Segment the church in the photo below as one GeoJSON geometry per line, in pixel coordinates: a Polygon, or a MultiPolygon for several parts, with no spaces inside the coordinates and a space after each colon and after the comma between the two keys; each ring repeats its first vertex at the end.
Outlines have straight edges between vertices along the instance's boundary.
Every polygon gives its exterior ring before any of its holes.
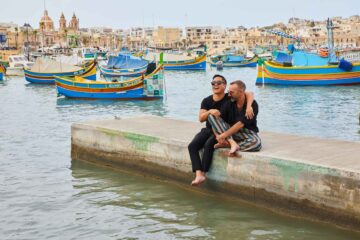
{"type": "Polygon", "coordinates": [[[44,14],[41,19],[39,23],[39,34],[43,41],[44,46],[51,46],[57,43],[61,46],[67,46],[72,37],[76,36],[79,30],[79,20],[74,13],[68,25],[65,17],[63,13],[61,15],[59,21],[59,28],[56,32],[54,25],[54,22],[48,14],[48,10],[44,10],[44,14]]]}

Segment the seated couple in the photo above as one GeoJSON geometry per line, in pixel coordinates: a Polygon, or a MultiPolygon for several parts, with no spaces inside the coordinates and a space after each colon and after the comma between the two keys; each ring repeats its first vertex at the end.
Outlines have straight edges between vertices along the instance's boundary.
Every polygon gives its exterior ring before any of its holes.
{"type": "Polygon", "coordinates": [[[192,164],[192,170],[197,174],[191,185],[196,186],[202,184],[206,179],[206,173],[210,168],[215,148],[224,147],[230,148],[229,154],[232,155],[239,151],[259,151],[261,148],[261,140],[257,134],[258,132],[257,122],[258,106],[251,92],[245,92],[246,86],[242,81],[238,80],[230,83],[228,94],[225,93],[227,81],[222,75],[215,75],[211,83],[213,94],[203,99],[201,105],[199,115],[199,122],[206,122],[206,127],[202,129],[194,138],[188,147],[189,152],[192,164]],[[203,147],[202,158],[199,152],[203,147]]]}

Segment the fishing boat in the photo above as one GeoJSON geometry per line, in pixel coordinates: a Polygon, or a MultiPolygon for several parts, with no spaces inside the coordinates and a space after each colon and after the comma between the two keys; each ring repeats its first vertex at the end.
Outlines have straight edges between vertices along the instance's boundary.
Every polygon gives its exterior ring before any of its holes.
{"type": "Polygon", "coordinates": [[[5,75],[6,70],[2,63],[0,63],[0,81],[3,81],[4,73],[5,75]]]}
{"type": "Polygon", "coordinates": [[[73,77],[55,76],[55,82],[58,94],[69,98],[92,99],[104,99],[127,100],[149,100],[162,98],[164,94],[164,82],[163,65],[156,66],[154,62],[153,71],[147,75],[144,74],[141,76],[119,82],[95,81],[89,81],[82,77],[73,77]]]}
{"type": "Polygon", "coordinates": [[[215,56],[211,56],[209,62],[212,67],[217,66],[217,64],[220,60],[222,63],[223,67],[256,67],[258,58],[256,54],[252,57],[247,59],[242,56],[238,55],[213,55],[215,56]]]}
{"type": "Polygon", "coordinates": [[[96,48],[82,48],[78,49],[74,49],[74,52],[78,54],[79,57],[81,57],[83,62],[87,61],[91,61],[95,60],[99,61],[106,60],[107,58],[106,56],[107,52],[96,48]]]}
{"type": "Polygon", "coordinates": [[[96,62],[94,61],[90,62],[83,67],[79,67],[63,63],[47,58],[38,58],[33,66],[28,70],[24,70],[26,82],[27,81],[31,83],[36,83],[51,84],[55,83],[54,79],[54,75],[61,76],[82,76],[90,80],[96,80],[96,62]]]}
{"type": "Polygon", "coordinates": [[[34,63],[29,61],[22,55],[12,55],[8,57],[8,66],[6,69],[6,75],[13,76],[24,76],[24,69],[28,69],[32,67],[34,63]]]}
{"type": "Polygon", "coordinates": [[[258,73],[256,83],[258,85],[264,84],[287,85],[303,85],[301,86],[310,85],[347,85],[360,84],[360,63],[353,64],[352,71],[347,71],[340,68],[339,69],[339,65],[317,66],[305,66],[307,67],[295,66],[288,67],[269,61],[265,61],[262,66],[258,66],[258,73]]]}
{"type": "Polygon", "coordinates": [[[117,56],[110,56],[108,61],[106,65],[101,65],[99,66],[101,74],[105,77],[136,77],[141,75],[144,74],[147,69],[148,63],[149,62],[145,60],[128,54],[120,54],[117,56]]]}
{"type": "Polygon", "coordinates": [[[328,57],[320,56],[316,54],[303,51],[295,51],[287,55],[283,53],[277,56],[275,61],[264,61],[258,68],[258,72],[256,82],[257,85],[264,84],[287,85],[313,86],[334,85],[349,85],[360,84],[360,62],[350,62],[344,59],[338,59],[335,54],[334,50],[332,29],[334,28],[330,19],[328,19],[327,24],[329,44],[328,51],[328,57]]]}
{"type": "Polygon", "coordinates": [[[189,53],[175,52],[157,53],[159,52],[147,52],[147,54],[143,57],[149,61],[153,61],[159,63],[163,60],[164,69],[167,70],[206,70],[206,54],[203,52],[195,54],[190,52],[189,53]]]}
{"type": "Polygon", "coordinates": [[[206,54],[204,54],[202,55],[189,60],[184,60],[168,61],[164,60],[164,69],[167,70],[206,70],[206,54]]]}

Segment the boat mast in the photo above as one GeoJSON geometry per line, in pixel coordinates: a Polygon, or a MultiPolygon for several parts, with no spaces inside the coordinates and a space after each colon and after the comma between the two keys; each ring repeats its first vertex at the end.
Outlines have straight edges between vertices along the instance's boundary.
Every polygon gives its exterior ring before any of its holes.
{"type": "Polygon", "coordinates": [[[334,40],[333,29],[335,28],[331,19],[329,17],[327,20],[327,25],[326,25],[328,33],[328,47],[329,59],[329,63],[337,61],[334,50],[334,40]]]}

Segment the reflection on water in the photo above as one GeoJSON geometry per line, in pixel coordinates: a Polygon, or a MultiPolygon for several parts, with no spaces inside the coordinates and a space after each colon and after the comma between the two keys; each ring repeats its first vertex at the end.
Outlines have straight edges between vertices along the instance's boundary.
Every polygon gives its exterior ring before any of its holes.
{"type": "MultiPolygon", "coordinates": [[[[164,182],[155,181],[145,177],[101,168],[78,162],[71,163],[70,154],[70,128],[72,123],[94,119],[135,116],[150,114],[188,120],[197,121],[201,99],[211,93],[210,80],[217,71],[213,69],[206,72],[166,72],[167,100],[145,101],[80,100],[57,98],[55,86],[30,84],[20,77],[11,77],[0,84],[0,203],[0,239],[163,239],[175,238],[196,239],[360,239],[358,235],[338,230],[331,227],[284,217],[244,204],[195,193],[164,182]]],[[[275,131],[355,141],[360,141],[358,118],[360,110],[360,86],[340,87],[258,87],[254,85],[256,73],[255,69],[225,69],[222,73],[229,81],[241,79],[245,81],[249,90],[253,91],[260,106],[259,125],[261,130],[275,131]]]]}
{"type": "Polygon", "coordinates": [[[233,239],[352,239],[358,236],[344,231],[333,229],[327,226],[311,223],[293,218],[291,219],[268,212],[243,203],[234,202],[228,199],[219,198],[216,196],[197,193],[180,188],[176,188],[171,184],[154,180],[148,177],[130,174],[126,172],[103,168],[79,161],[72,161],[71,167],[73,179],[73,186],[77,192],[76,197],[81,198],[88,208],[99,208],[100,215],[93,216],[92,220],[97,221],[109,215],[117,216],[102,228],[109,233],[116,233],[119,238],[131,238],[152,239],[160,237],[165,239],[176,238],[233,239]],[[120,231],[116,228],[119,224],[128,231],[120,231]],[[136,236],[141,233],[141,237],[136,236]]]}

